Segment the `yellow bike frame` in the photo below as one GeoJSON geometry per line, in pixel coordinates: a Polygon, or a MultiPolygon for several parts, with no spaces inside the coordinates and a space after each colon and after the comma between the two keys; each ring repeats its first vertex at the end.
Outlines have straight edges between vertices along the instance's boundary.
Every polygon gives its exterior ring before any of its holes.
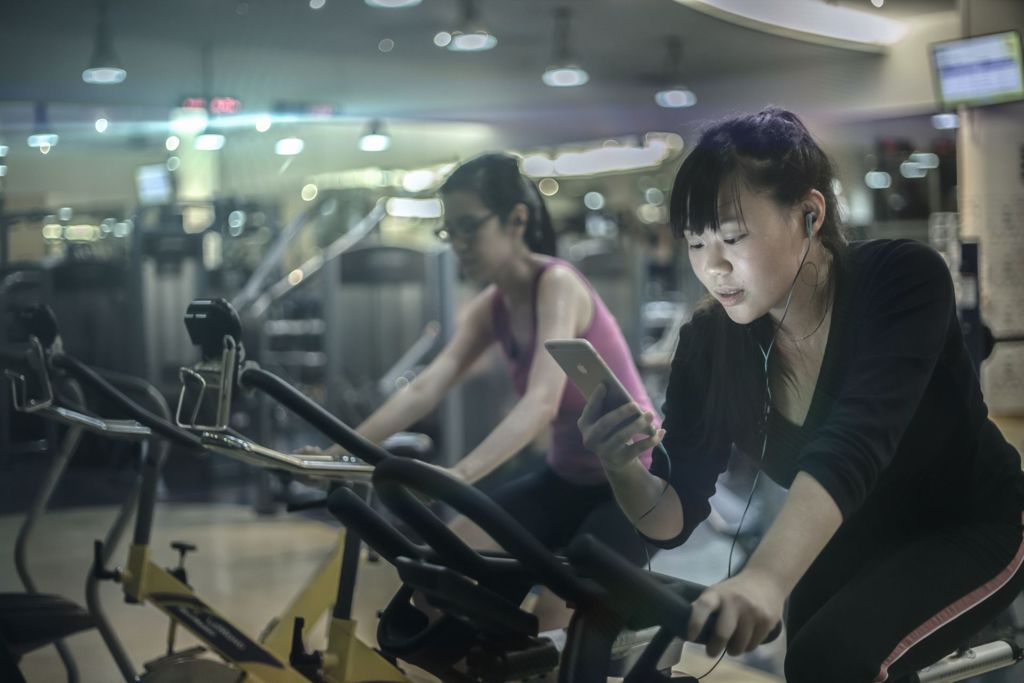
{"type": "MultiPolygon", "coordinates": [[[[151,562],[149,545],[132,545],[127,566],[121,575],[125,596],[136,602],[149,602],[191,633],[226,662],[243,672],[255,683],[309,683],[309,679],[288,663],[295,618],[302,617],[306,624],[313,624],[332,606],[342,572],[342,554],[345,532],[340,529],[338,542],[331,554],[279,617],[271,622],[260,641],[253,640],[196,595],[192,588],[181,582],[167,570],[151,562]]],[[[328,645],[323,658],[323,680],[333,683],[357,683],[363,681],[381,681],[408,683],[408,678],[390,662],[355,636],[355,621],[332,617],[328,632],[328,645]]]]}

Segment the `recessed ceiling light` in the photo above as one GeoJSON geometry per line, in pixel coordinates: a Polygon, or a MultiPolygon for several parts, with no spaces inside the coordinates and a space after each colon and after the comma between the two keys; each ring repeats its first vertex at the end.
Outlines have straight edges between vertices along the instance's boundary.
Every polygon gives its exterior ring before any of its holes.
{"type": "Polygon", "coordinates": [[[931,118],[933,127],[939,130],[951,130],[959,128],[959,116],[954,113],[942,113],[931,116],[931,118]]]}
{"type": "Polygon", "coordinates": [[[304,148],[304,142],[301,138],[293,137],[279,139],[275,145],[275,154],[283,156],[294,156],[300,154],[304,148]]]}
{"type": "Polygon", "coordinates": [[[204,133],[196,138],[194,145],[195,149],[201,151],[217,151],[224,147],[226,139],[224,135],[216,133],[204,133]]]}
{"type": "Polygon", "coordinates": [[[888,189],[891,185],[891,177],[889,173],[882,171],[870,171],[865,176],[865,183],[868,188],[873,189],[888,189]]]}
{"type": "Polygon", "coordinates": [[[538,184],[539,191],[546,196],[554,196],[559,190],[559,184],[554,178],[543,178],[538,184]]]}
{"type": "Polygon", "coordinates": [[[909,160],[917,164],[920,168],[927,169],[934,169],[939,167],[939,158],[937,154],[933,153],[927,153],[915,152],[910,155],[909,160]]]}

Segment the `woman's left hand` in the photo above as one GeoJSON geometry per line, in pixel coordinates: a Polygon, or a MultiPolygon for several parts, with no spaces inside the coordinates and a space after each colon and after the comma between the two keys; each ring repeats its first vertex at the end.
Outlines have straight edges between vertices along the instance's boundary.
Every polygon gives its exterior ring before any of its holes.
{"type": "Polygon", "coordinates": [[[723,650],[734,656],[750,651],[760,645],[782,618],[786,593],[772,576],[752,570],[745,570],[736,576],[709,587],[693,604],[689,627],[688,637],[691,641],[696,639],[708,618],[714,612],[718,612],[717,621],[705,646],[709,657],[718,657],[723,650]]]}

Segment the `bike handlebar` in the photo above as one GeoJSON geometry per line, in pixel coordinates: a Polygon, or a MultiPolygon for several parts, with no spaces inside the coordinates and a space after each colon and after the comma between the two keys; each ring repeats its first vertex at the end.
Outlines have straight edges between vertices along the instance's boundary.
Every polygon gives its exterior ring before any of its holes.
{"type": "Polygon", "coordinates": [[[325,479],[350,482],[369,481],[373,468],[369,465],[343,460],[339,460],[312,455],[288,454],[265,447],[249,440],[235,435],[220,433],[204,433],[201,438],[202,447],[262,468],[270,468],[282,470],[297,474],[325,479]]]}
{"type": "Polygon", "coordinates": [[[135,420],[170,441],[190,449],[202,449],[202,443],[199,437],[178,428],[166,420],[141,407],[103,378],[94,370],[75,358],[66,354],[54,354],[51,359],[51,363],[54,367],[62,369],[79,381],[117,406],[135,420]]]}
{"type": "MultiPolygon", "coordinates": [[[[654,576],[630,563],[591,535],[587,534],[576,539],[570,544],[567,554],[571,563],[607,590],[609,595],[609,606],[624,619],[629,620],[640,610],[648,612],[656,623],[670,630],[676,637],[687,640],[693,601],[705,590],[704,586],[680,580],[669,582],[658,581],[654,576]]],[[[699,635],[692,642],[705,645],[710,637],[717,619],[717,613],[713,613],[705,623],[699,635]]],[[[780,635],[782,626],[779,622],[762,642],[770,642],[780,635]]]]}
{"type": "Polygon", "coordinates": [[[466,516],[478,525],[528,571],[562,598],[577,604],[594,604],[601,596],[577,577],[491,498],[477,489],[456,479],[442,469],[412,460],[390,458],[377,465],[373,475],[373,485],[388,507],[405,518],[441,556],[455,560],[458,570],[480,580],[495,570],[494,559],[481,555],[467,545],[423,505],[411,492],[417,492],[444,503],[466,516]]]}
{"type": "Polygon", "coordinates": [[[239,382],[243,387],[259,389],[286,407],[350,453],[375,466],[392,457],[391,453],[363,437],[339,419],[279,377],[259,367],[247,366],[239,375],[239,382]]]}

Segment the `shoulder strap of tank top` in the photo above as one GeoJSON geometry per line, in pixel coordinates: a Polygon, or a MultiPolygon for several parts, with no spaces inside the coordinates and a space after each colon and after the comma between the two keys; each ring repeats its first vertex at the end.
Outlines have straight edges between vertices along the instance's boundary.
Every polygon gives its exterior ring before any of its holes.
{"type": "Polygon", "coordinates": [[[509,315],[508,308],[500,291],[496,287],[492,294],[490,307],[493,327],[497,337],[501,337],[506,334],[509,326],[509,315]]]}
{"type": "Polygon", "coordinates": [[[561,260],[552,257],[543,264],[538,270],[534,277],[532,288],[532,304],[534,327],[536,327],[537,311],[537,303],[539,295],[539,282],[544,273],[551,267],[558,263],[562,263],[561,260]]]}

